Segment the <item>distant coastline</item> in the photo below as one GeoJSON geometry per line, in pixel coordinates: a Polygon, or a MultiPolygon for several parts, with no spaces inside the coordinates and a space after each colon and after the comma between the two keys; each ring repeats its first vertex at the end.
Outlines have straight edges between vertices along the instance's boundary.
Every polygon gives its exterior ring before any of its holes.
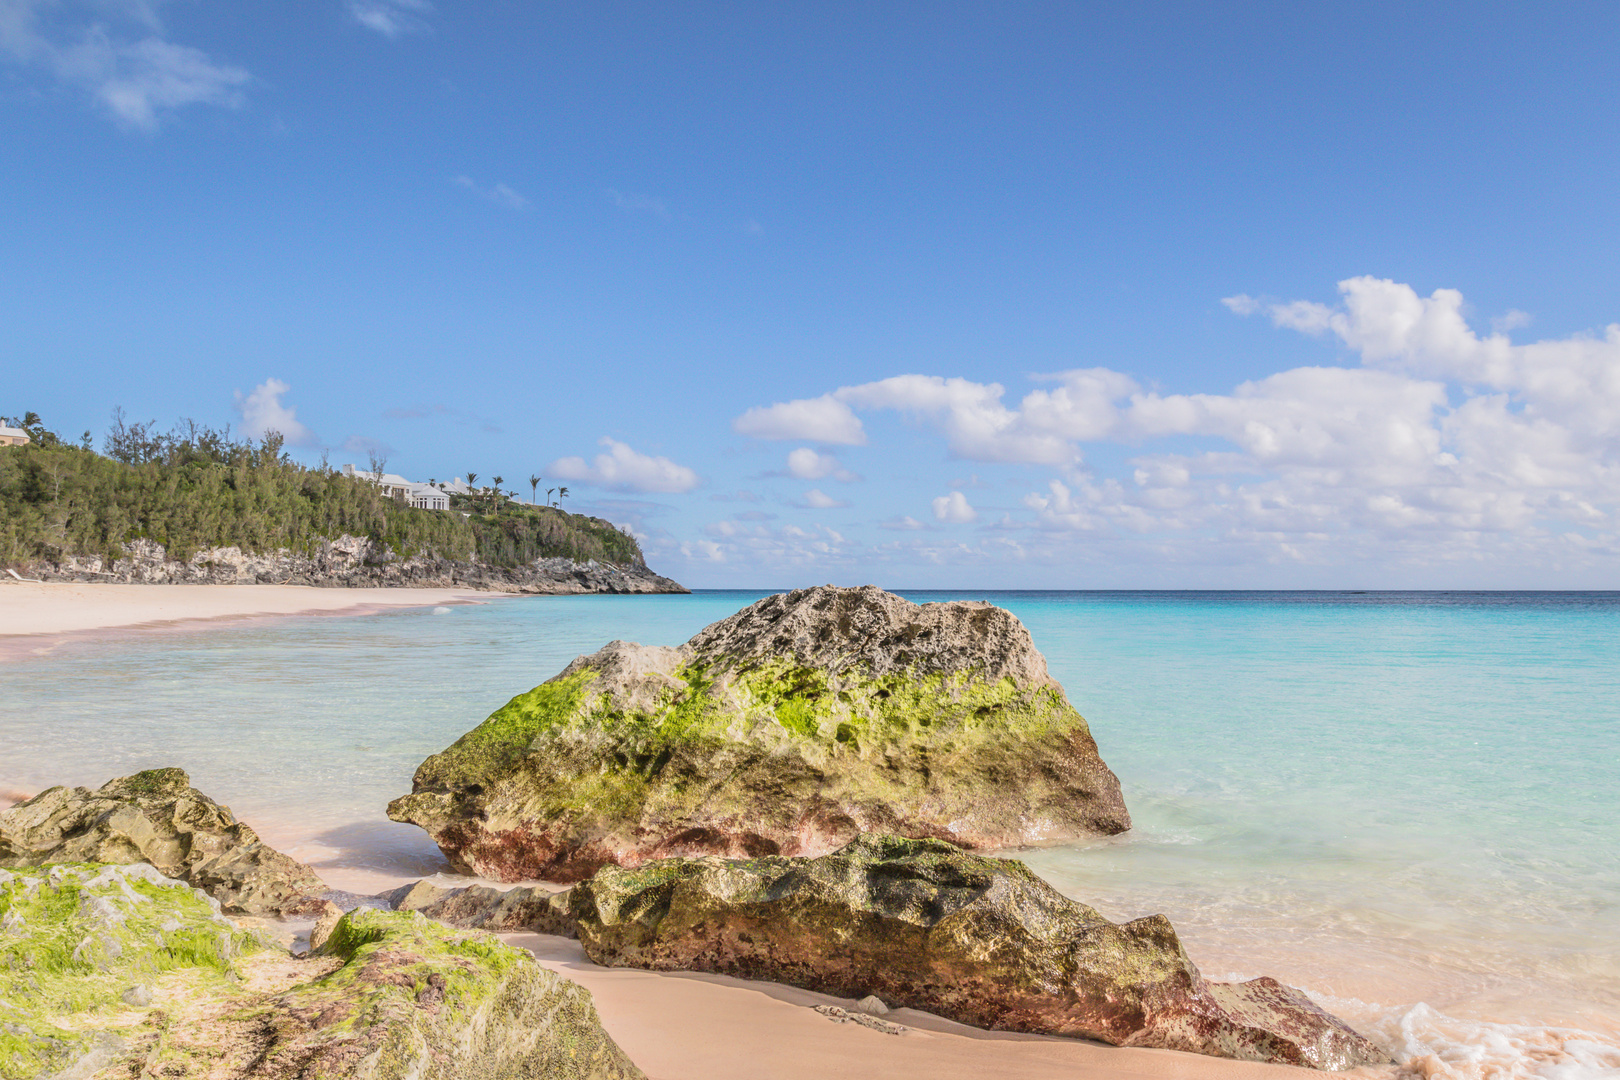
{"type": "Polygon", "coordinates": [[[17,574],[44,582],[77,582],[115,584],[286,585],[355,589],[398,588],[433,589],[465,589],[524,594],[684,594],[690,590],[638,562],[616,563],[545,556],[519,565],[499,565],[476,559],[451,559],[430,553],[402,556],[366,537],[343,535],[334,540],[320,540],[306,554],[285,548],[265,553],[247,552],[236,546],[204,548],[184,560],[171,557],[163,544],[141,539],[125,544],[123,556],[115,559],[92,555],[68,555],[54,562],[42,560],[23,566],[17,574]]]}

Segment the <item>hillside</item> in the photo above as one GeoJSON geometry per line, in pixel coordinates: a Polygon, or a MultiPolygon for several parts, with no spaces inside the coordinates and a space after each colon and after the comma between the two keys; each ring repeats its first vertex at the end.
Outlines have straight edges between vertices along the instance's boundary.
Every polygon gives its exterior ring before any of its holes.
{"type": "MultiPolygon", "coordinates": [[[[259,442],[231,439],[228,433],[184,424],[165,436],[116,420],[104,454],[88,448],[89,436],[73,446],[37,424],[29,428],[35,444],[0,448],[0,566],[40,573],[115,575],[111,568],[140,560],[187,567],[203,554],[233,548],[250,557],[280,554],[289,568],[330,555],[335,540],[348,558],[344,580],[314,580],[316,584],[362,583],[348,580],[391,565],[396,571],[375,583],[393,583],[401,566],[462,582],[499,587],[539,560],[608,564],[649,578],[637,540],[605,520],[496,498],[456,498],[451,512],[416,509],[381,494],[373,483],[324,467],[308,468],[292,461],[274,435],[259,442]]],[[[289,580],[313,576],[294,569],[289,580]]]]}

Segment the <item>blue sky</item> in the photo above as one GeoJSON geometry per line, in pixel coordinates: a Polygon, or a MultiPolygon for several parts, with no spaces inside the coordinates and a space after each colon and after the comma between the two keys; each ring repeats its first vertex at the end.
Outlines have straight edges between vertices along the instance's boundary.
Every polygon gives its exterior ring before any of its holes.
{"type": "Polygon", "coordinates": [[[60,430],[103,432],[110,412],[288,431],[302,460],[360,461],[380,447],[394,470],[416,478],[501,474],[514,489],[535,471],[572,489],[571,505],[634,527],[655,567],[695,586],[876,582],[894,587],[1620,587],[1620,243],[1618,11],[1608,4],[877,5],[457,4],[439,0],[317,0],[286,4],[175,0],[0,0],[0,411],[36,410],[60,430]]]}

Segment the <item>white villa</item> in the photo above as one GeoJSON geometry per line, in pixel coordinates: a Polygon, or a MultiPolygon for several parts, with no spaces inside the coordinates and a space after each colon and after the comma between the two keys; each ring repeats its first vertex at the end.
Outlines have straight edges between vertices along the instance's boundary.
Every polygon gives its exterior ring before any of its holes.
{"type": "Polygon", "coordinates": [[[436,485],[414,482],[396,474],[384,474],[380,481],[369,472],[359,470],[352,464],[346,464],[341,468],[344,475],[378,484],[383,495],[394,498],[412,507],[431,510],[449,511],[449,492],[467,490],[466,485],[461,483],[459,478],[454,482],[436,485]]]}
{"type": "Polygon", "coordinates": [[[19,445],[27,445],[31,440],[29,434],[24,430],[7,426],[0,426],[0,446],[19,445]]]}

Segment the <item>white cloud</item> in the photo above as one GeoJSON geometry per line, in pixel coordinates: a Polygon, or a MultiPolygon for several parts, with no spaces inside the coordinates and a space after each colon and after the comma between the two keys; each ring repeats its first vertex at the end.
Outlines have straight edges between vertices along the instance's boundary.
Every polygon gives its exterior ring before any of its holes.
{"type": "Polygon", "coordinates": [[[482,187],[470,177],[465,175],[459,175],[451,179],[454,183],[494,203],[519,211],[528,209],[531,205],[528,199],[505,183],[496,183],[489,187],[482,187]]]}
{"type": "Polygon", "coordinates": [[[195,103],[238,108],[244,100],[243,89],[252,79],[241,67],[217,61],[201,50],[167,40],[154,6],[141,0],[107,0],[101,3],[47,3],[40,0],[0,0],[0,52],[18,63],[46,71],[62,83],[82,89],[123,124],[143,130],[156,130],[164,113],[195,103]]]}
{"type": "MultiPolygon", "coordinates": [[[[1495,567],[1480,581],[1521,580],[1526,567],[1610,567],[1620,567],[1620,328],[1516,345],[1502,331],[1525,320],[1512,314],[1485,334],[1468,325],[1461,292],[1444,288],[1425,295],[1394,281],[1361,276],[1340,283],[1338,304],[1229,297],[1224,304],[1237,313],[1264,314],[1277,326],[1332,339],[1359,355],[1360,364],[1298,367],[1244,383],[1225,394],[1186,394],[1145,390],[1126,374],[1100,368],[1057,373],[1011,404],[1002,384],[913,374],[835,389],[824,395],[751,410],[734,424],[743,434],[830,442],[829,433],[865,441],[859,411],[893,410],[939,433],[953,458],[1044,465],[1058,472],[1024,497],[1025,512],[1001,524],[1094,545],[1123,543],[1112,556],[1165,564],[1199,562],[1495,567]],[[1093,441],[1140,446],[1119,476],[1097,476],[1083,465],[1082,450],[1093,441]]],[[[957,491],[933,501],[940,521],[970,520],[968,500],[957,491]]],[[[820,468],[820,454],[800,458],[805,470],[820,468]]]]}
{"type": "Polygon", "coordinates": [[[879,522],[878,527],[889,530],[900,531],[915,531],[927,529],[931,527],[907,515],[897,517],[879,522]]]}
{"type": "Polygon", "coordinates": [[[817,489],[811,489],[805,493],[802,502],[795,504],[805,508],[818,509],[831,509],[847,507],[850,503],[830,496],[817,489]]]}
{"type": "Polygon", "coordinates": [[[289,446],[312,447],[320,445],[316,434],[297,419],[295,409],[283,403],[280,398],[290,390],[289,385],[275,378],[270,378],[245,395],[238,391],[234,394],[234,406],[241,419],[243,433],[252,438],[261,438],[271,432],[278,432],[289,446]]]}
{"type": "Polygon", "coordinates": [[[959,524],[972,522],[978,518],[977,511],[971,506],[963,493],[959,491],[952,491],[947,495],[934,498],[932,504],[934,515],[937,521],[959,524]]]}
{"type": "Polygon", "coordinates": [[[553,462],[547,467],[546,474],[562,479],[594,484],[618,491],[678,493],[692,490],[702,481],[696,472],[667,458],[641,454],[624,443],[605,437],[599,441],[609,451],[597,455],[589,465],[580,457],[568,457],[553,462]]]}
{"type": "Polygon", "coordinates": [[[430,28],[424,16],[433,10],[432,4],[425,0],[347,0],[346,7],[350,15],[360,24],[388,38],[396,38],[408,33],[424,32],[430,28]]]}
{"type": "Polygon", "coordinates": [[[1492,329],[1499,332],[1504,332],[1529,326],[1533,319],[1529,313],[1516,309],[1510,309],[1509,311],[1490,320],[1492,329]]]}
{"type": "Polygon", "coordinates": [[[805,440],[834,445],[862,445],[867,440],[861,422],[847,404],[828,396],[751,408],[733,422],[733,429],[737,434],[766,440],[805,440]]]}
{"type": "Polygon", "coordinates": [[[732,425],[738,433],[776,439],[803,438],[826,443],[863,444],[866,435],[854,410],[893,410],[942,431],[953,456],[979,461],[1016,462],[1062,466],[1078,466],[1081,457],[1075,441],[1106,437],[1118,422],[1115,400],[1136,390],[1134,379],[1106,369],[1082,369],[1039,378],[1058,386],[1031,392],[1015,411],[1003,404],[1004,386],[936,376],[906,375],[838,389],[827,395],[750,409],[732,425]]]}
{"type": "Polygon", "coordinates": [[[819,453],[812,448],[804,447],[790,452],[787,459],[787,474],[797,479],[816,480],[830,477],[845,483],[857,482],[863,478],[843,467],[835,456],[819,453]]]}

